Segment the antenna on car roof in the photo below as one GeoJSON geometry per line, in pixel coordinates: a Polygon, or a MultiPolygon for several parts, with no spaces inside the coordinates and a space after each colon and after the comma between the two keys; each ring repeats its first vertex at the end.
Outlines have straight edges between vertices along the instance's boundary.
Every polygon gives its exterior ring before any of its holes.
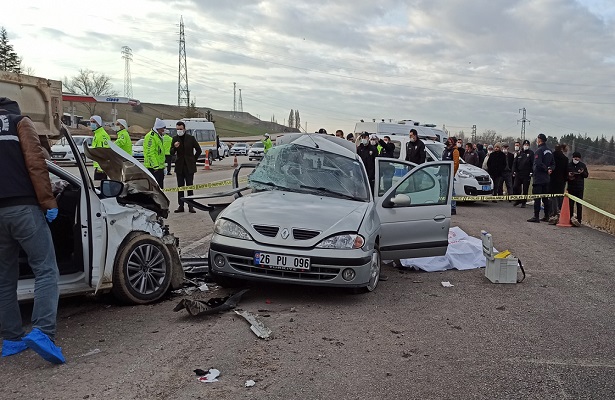
{"type": "Polygon", "coordinates": [[[312,136],[312,134],[308,134],[309,138],[311,139],[314,144],[316,149],[319,149],[319,147],[317,143],[315,141],[312,136]]]}

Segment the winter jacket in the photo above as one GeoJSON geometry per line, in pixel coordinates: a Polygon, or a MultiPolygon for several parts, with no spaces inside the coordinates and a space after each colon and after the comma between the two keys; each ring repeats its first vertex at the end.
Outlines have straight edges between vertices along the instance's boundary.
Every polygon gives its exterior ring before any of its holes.
{"type": "Polygon", "coordinates": [[[166,167],[163,140],[160,135],[156,132],[152,130],[145,137],[143,144],[144,163],[143,163],[146,168],[155,169],[153,170],[163,169],[166,167]]]}
{"type": "MultiPolygon", "coordinates": [[[[94,136],[91,147],[94,148],[108,148],[109,146],[110,138],[106,131],[105,131],[103,127],[99,127],[93,132],[94,136]]],[[[93,166],[95,170],[100,170],[99,164],[97,162],[93,162],[93,166]]]]}
{"type": "Polygon", "coordinates": [[[117,138],[115,142],[115,144],[123,150],[128,154],[132,156],[133,155],[132,148],[132,142],[128,132],[126,129],[123,129],[117,132],[117,138]]]}
{"type": "Polygon", "coordinates": [[[534,152],[528,149],[519,152],[515,158],[513,162],[513,168],[512,170],[515,175],[523,178],[527,178],[531,175],[533,167],[534,157],[534,152]]]}
{"type": "Polygon", "coordinates": [[[571,161],[567,166],[568,172],[568,189],[584,189],[584,179],[588,177],[588,173],[586,165],[581,161],[577,164],[571,161]]]}
{"type": "Polygon", "coordinates": [[[512,173],[513,166],[515,155],[509,152],[507,152],[506,154],[505,152],[506,160],[506,166],[504,172],[512,173]]]}
{"type": "Polygon", "coordinates": [[[465,151],[463,158],[465,162],[471,165],[478,166],[479,166],[479,159],[478,154],[474,151],[465,151]]]}
{"type": "Polygon", "coordinates": [[[416,164],[421,164],[425,163],[426,159],[426,151],[424,143],[419,139],[416,140],[418,141],[414,142],[409,141],[406,146],[406,155],[405,160],[416,164]]]}
{"type": "Polygon", "coordinates": [[[487,162],[488,172],[492,178],[498,178],[502,176],[506,168],[506,155],[501,151],[495,151],[490,154],[487,162]]]}
{"type": "Polygon", "coordinates": [[[568,167],[569,161],[565,154],[561,150],[553,152],[553,156],[555,164],[555,168],[553,172],[550,176],[550,182],[563,183],[568,180],[568,167]]]}
{"type": "Polygon", "coordinates": [[[166,134],[164,134],[162,140],[163,140],[163,144],[164,152],[165,156],[171,155],[171,148],[173,140],[173,139],[170,135],[166,134]]]}
{"type": "Polygon", "coordinates": [[[378,153],[377,147],[373,145],[369,144],[365,145],[361,144],[357,148],[357,153],[365,166],[368,176],[369,180],[374,180],[375,176],[375,159],[378,153]]]}
{"type": "Polygon", "coordinates": [[[268,153],[267,152],[273,145],[271,139],[268,137],[264,139],[263,138],[262,142],[264,146],[264,153],[268,153]]]}
{"type": "Polygon", "coordinates": [[[465,149],[462,145],[462,147],[457,147],[459,154],[460,158],[462,158],[463,160],[465,153],[465,149]]]}
{"type": "Polygon", "coordinates": [[[445,161],[453,161],[454,165],[454,174],[455,176],[459,168],[459,152],[457,148],[457,147],[448,148],[447,146],[443,152],[442,156],[442,160],[445,161]]]}
{"type": "Polygon", "coordinates": [[[45,158],[45,152],[42,147],[35,127],[30,118],[20,115],[20,111],[16,102],[10,101],[2,106],[0,110],[0,170],[4,172],[0,176],[0,207],[5,207],[19,205],[39,205],[43,211],[58,207],[52,191],[51,184],[45,158]]]}
{"type": "Polygon", "coordinates": [[[549,171],[553,171],[555,167],[554,157],[552,152],[544,143],[539,146],[535,153],[534,157],[533,170],[533,185],[540,185],[549,184],[550,180],[550,176],[549,171]]]}
{"type": "Polygon", "coordinates": [[[377,147],[378,149],[378,157],[394,158],[395,146],[395,144],[391,142],[387,143],[383,141],[385,140],[380,139],[377,147]]]}
{"type": "Polygon", "coordinates": [[[478,156],[479,160],[479,164],[477,166],[481,167],[483,163],[486,156],[486,153],[484,149],[482,144],[477,144],[477,148],[476,152],[478,156]]]}
{"type": "Polygon", "coordinates": [[[171,155],[177,154],[177,159],[175,163],[175,172],[179,174],[193,173],[197,172],[196,163],[202,152],[202,150],[198,142],[192,135],[186,133],[182,136],[175,136],[173,139],[171,149],[171,155]],[[175,143],[179,143],[179,147],[175,148],[175,143]]]}

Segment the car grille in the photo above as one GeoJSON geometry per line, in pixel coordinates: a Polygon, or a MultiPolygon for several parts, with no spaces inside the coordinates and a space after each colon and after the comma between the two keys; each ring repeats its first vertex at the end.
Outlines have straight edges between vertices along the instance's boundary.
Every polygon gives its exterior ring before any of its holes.
{"type": "Polygon", "coordinates": [[[299,280],[320,280],[324,281],[333,279],[339,274],[340,268],[333,268],[312,264],[309,271],[289,271],[277,270],[253,266],[253,259],[233,256],[234,257],[228,257],[228,261],[234,269],[244,272],[263,276],[267,276],[299,280]]]}
{"type": "Polygon", "coordinates": [[[317,231],[316,231],[300,229],[293,229],[293,236],[295,240],[308,240],[313,238],[319,235],[321,233],[317,231]]]}
{"type": "Polygon", "coordinates": [[[480,185],[490,185],[490,177],[487,175],[483,176],[476,176],[476,179],[480,185]]]}
{"type": "Polygon", "coordinates": [[[279,227],[262,225],[254,225],[253,227],[256,231],[265,236],[271,237],[275,237],[279,231],[279,227]]]}

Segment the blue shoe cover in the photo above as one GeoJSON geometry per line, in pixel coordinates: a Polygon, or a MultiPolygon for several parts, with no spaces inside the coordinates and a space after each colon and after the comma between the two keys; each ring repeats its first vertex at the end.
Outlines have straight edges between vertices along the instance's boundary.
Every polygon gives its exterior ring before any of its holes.
{"type": "Polygon", "coordinates": [[[31,332],[22,339],[28,347],[35,351],[38,354],[45,360],[55,364],[61,364],[65,363],[65,359],[62,353],[61,348],[55,345],[51,339],[38,328],[34,328],[31,332]]]}
{"type": "Polygon", "coordinates": [[[2,357],[6,357],[17,354],[26,350],[28,346],[21,340],[17,341],[3,340],[2,347],[2,357]]]}

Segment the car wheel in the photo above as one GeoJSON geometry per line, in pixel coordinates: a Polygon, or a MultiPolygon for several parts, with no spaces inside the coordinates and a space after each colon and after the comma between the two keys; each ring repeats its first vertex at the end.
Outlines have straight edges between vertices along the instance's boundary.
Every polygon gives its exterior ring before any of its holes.
{"type": "Polygon", "coordinates": [[[370,278],[367,285],[363,287],[354,290],[355,293],[366,293],[373,292],[376,288],[378,284],[380,275],[381,267],[381,260],[380,251],[377,245],[372,255],[372,260],[370,266],[370,278]]]}
{"type": "Polygon", "coordinates": [[[168,249],[160,239],[147,234],[137,234],[123,244],[118,254],[113,273],[113,283],[112,292],[121,301],[134,304],[147,304],[158,300],[164,296],[170,287],[172,270],[171,256],[168,249]]]}

